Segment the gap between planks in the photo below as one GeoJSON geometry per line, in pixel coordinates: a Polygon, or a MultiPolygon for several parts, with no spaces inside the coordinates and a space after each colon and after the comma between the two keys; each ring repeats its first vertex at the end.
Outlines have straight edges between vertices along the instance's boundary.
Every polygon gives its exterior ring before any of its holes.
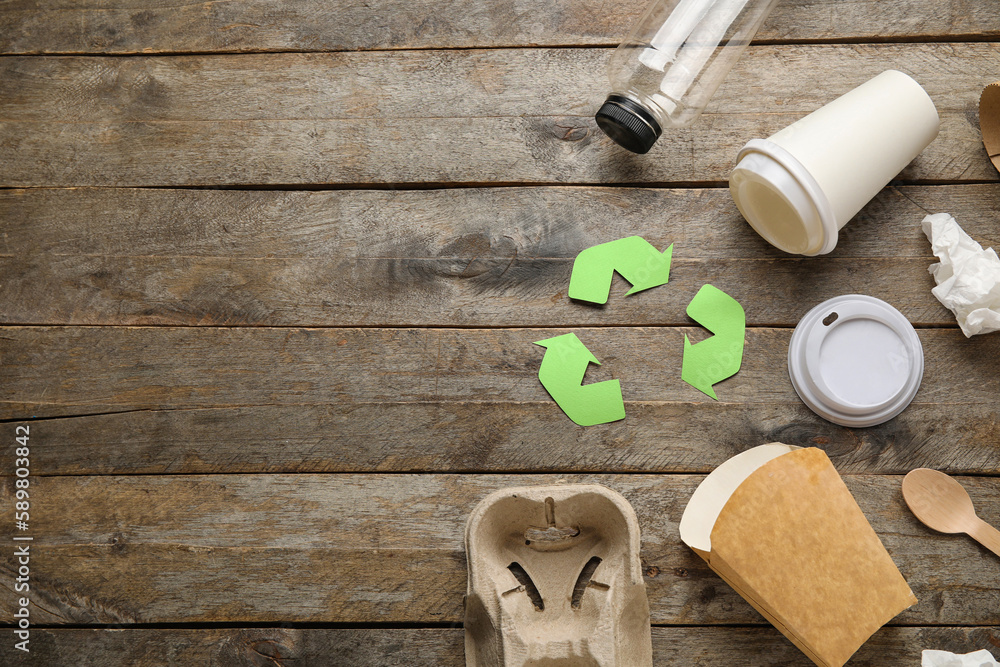
{"type": "MultiPolygon", "coordinates": [[[[32,624],[32,629],[47,630],[118,630],[122,629],[135,630],[163,630],[254,629],[364,629],[379,630],[402,629],[464,629],[463,622],[386,622],[375,621],[366,623],[354,622],[262,622],[249,624],[241,622],[186,622],[140,623],[122,624],[118,623],[72,624],[32,624]]],[[[683,629],[703,629],[734,628],[757,629],[772,626],[764,620],[759,624],[743,623],[722,623],[710,625],[685,623],[671,624],[650,622],[652,628],[683,629]]],[[[951,623],[939,625],[899,623],[901,624],[887,624],[887,627],[920,629],[925,628],[1000,628],[992,625],[951,623]]]]}
{"type": "MultiPolygon", "coordinates": [[[[202,56],[234,56],[243,55],[373,53],[419,51],[457,51],[524,50],[553,48],[564,49],[615,49],[618,43],[610,42],[581,43],[523,44],[514,43],[464,46],[410,46],[343,49],[291,49],[199,50],[183,51],[161,50],[108,52],[96,51],[31,51],[0,53],[0,58],[13,57],[103,57],[126,58],[202,56]]],[[[1000,32],[995,34],[985,33],[964,33],[941,35],[901,35],[889,36],[782,39],[763,39],[751,41],[751,46],[785,46],[898,44],[949,43],[1000,43],[1000,32]]],[[[626,36],[627,28],[622,28],[622,38],[626,36]]]]}
{"type": "MultiPolygon", "coordinates": [[[[472,182],[331,183],[312,184],[248,184],[186,185],[97,185],[75,186],[33,185],[0,186],[0,191],[27,191],[83,189],[116,191],[123,190],[175,190],[234,191],[257,192],[266,191],[289,192],[315,192],[360,190],[397,191],[526,188],[587,188],[669,190],[724,189],[729,187],[728,181],[664,181],[607,183],[601,182],[520,181],[480,181],[472,182]]],[[[996,185],[996,180],[899,179],[891,181],[886,187],[921,186],[930,187],[996,185]]]]}

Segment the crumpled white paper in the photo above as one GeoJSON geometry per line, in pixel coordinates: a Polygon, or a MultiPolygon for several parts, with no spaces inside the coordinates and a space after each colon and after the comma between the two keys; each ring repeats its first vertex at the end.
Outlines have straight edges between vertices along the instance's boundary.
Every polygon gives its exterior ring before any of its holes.
{"type": "Polygon", "coordinates": [[[933,252],[941,261],[930,266],[929,270],[938,285],[931,292],[941,303],[955,314],[958,323],[966,337],[1000,330],[1000,259],[992,248],[985,249],[964,232],[952,216],[944,212],[924,217],[921,227],[931,244],[933,252]]]}
{"type": "Polygon", "coordinates": [[[995,660],[990,652],[985,649],[963,655],[954,654],[946,651],[932,650],[923,650],[922,655],[922,667],[1000,667],[1000,663],[995,660]]]}

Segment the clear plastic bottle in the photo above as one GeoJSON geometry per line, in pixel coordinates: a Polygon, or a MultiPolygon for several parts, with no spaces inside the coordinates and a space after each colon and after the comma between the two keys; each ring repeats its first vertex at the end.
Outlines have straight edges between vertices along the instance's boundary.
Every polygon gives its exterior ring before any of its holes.
{"type": "Polygon", "coordinates": [[[722,81],[739,58],[771,10],[778,0],[655,0],[613,54],[608,71],[612,93],[596,115],[597,123],[606,134],[621,146],[636,153],[646,153],[660,136],[664,127],[682,127],[690,124],[699,116],[722,81]]]}

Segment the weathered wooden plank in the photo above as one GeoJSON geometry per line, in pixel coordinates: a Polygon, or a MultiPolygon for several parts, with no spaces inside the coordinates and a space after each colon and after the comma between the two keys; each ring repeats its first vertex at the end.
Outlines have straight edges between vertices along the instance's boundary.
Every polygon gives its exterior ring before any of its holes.
{"type": "MultiPolygon", "coordinates": [[[[571,116],[590,116],[607,96],[609,83],[601,72],[612,52],[602,48],[546,49],[444,51],[155,57],[0,57],[0,108],[3,120],[82,123],[160,121],[334,120],[571,116]]],[[[925,43],[849,45],[773,45],[752,47],[722,85],[707,109],[709,114],[807,113],[891,66],[908,72],[926,89],[940,111],[967,111],[977,105],[984,82],[993,80],[1000,57],[1000,43],[925,43]],[[823,82],[816,82],[817,72],[823,72],[823,82]]]]}
{"type": "Polygon", "coordinates": [[[914,45],[820,46],[760,46],[751,50],[719,92],[707,115],[691,128],[668,131],[648,156],[635,156],[616,146],[597,129],[591,115],[607,93],[605,81],[593,72],[610,53],[605,49],[511,50],[302,55],[298,54],[166,58],[5,58],[0,116],[0,186],[70,185],[247,185],[453,183],[655,183],[724,181],[738,149],[750,138],[770,134],[891,65],[910,72],[927,87],[942,112],[942,135],[900,175],[903,180],[997,180],[982,146],[975,117],[976,96],[1000,65],[1000,48],[995,44],[933,44],[914,45]],[[824,72],[824,86],[814,82],[818,71],[824,72]]]}
{"type": "MultiPolygon", "coordinates": [[[[219,407],[443,402],[548,403],[549,398],[535,376],[544,351],[532,342],[565,332],[560,329],[350,329],[7,327],[0,330],[0,418],[14,419],[147,409],[219,407]]],[[[619,377],[626,402],[710,403],[711,399],[680,380],[684,335],[700,340],[706,332],[690,328],[620,328],[576,329],[580,338],[603,364],[589,370],[587,382],[619,377]]],[[[914,403],[963,405],[964,420],[991,420],[1000,386],[1000,336],[980,336],[967,340],[957,328],[920,330],[925,360],[924,378],[914,403]]],[[[716,388],[723,402],[756,405],[799,402],[785,371],[790,329],[748,329],[742,370],[716,388]]]]}
{"type": "MultiPolygon", "coordinates": [[[[807,667],[812,663],[773,628],[683,628],[653,627],[654,664],[700,667],[713,667],[720,664],[736,663],[750,667],[807,667]]],[[[894,665],[901,667],[914,667],[920,664],[922,649],[946,650],[961,654],[987,648],[995,655],[1000,652],[1000,631],[995,627],[973,628],[920,628],[884,627],[873,635],[847,664],[851,667],[878,667],[894,665]]]]}
{"type": "MultiPolygon", "coordinates": [[[[185,410],[149,410],[26,422],[38,444],[31,454],[35,472],[43,475],[320,472],[558,472],[563,470],[617,472],[709,472],[735,453],[772,441],[823,448],[843,472],[903,474],[916,467],[930,467],[954,473],[1000,474],[1000,408],[995,405],[915,404],[891,421],[873,428],[850,429],[825,422],[800,403],[734,404],[627,402],[628,420],[604,427],[583,429],[574,426],[551,401],[537,402],[441,402],[271,406],[185,410]]],[[[0,470],[14,470],[14,450],[0,449],[0,470]]]]}
{"type": "Polygon", "coordinates": [[[0,216],[6,232],[0,242],[0,321],[7,324],[386,326],[468,325],[479,326],[675,325],[688,323],[684,307],[700,286],[711,281],[744,303],[750,325],[793,326],[809,306],[841,293],[870,293],[891,302],[917,326],[954,326],[954,317],[931,296],[930,247],[918,224],[927,212],[950,211],[983,246],[999,246],[1000,185],[889,187],[843,230],[838,248],[829,257],[806,259],[785,255],[759,238],[737,212],[727,189],[500,188],[415,191],[258,192],[105,189],[0,191],[0,216]],[[620,281],[607,308],[594,308],[565,297],[574,256],[585,247],[639,233],[660,249],[674,243],[671,284],[627,299],[620,281]],[[739,280],[729,280],[734,261],[740,268],[739,280]]]}
{"type": "MultiPolygon", "coordinates": [[[[378,2],[338,2],[335,10],[319,0],[309,0],[279,7],[262,0],[184,4],[119,0],[94,6],[71,2],[47,2],[42,8],[28,0],[9,1],[0,20],[0,53],[102,53],[288,51],[584,44],[617,44],[646,3],[559,0],[531,6],[516,2],[444,2],[385,0],[378,2]]],[[[845,3],[834,0],[793,0],[779,3],[757,37],[767,40],[877,39],[917,39],[929,37],[989,37],[998,35],[995,7],[987,1],[940,4],[931,0],[907,0],[900,2],[845,3]]]]}
{"type": "MultiPolygon", "coordinates": [[[[158,186],[349,186],[368,184],[389,188],[411,184],[448,185],[585,183],[672,185],[687,183],[724,183],[738,150],[751,138],[769,135],[798,119],[802,114],[706,115],[696,127],[681,129],[661,139],[647,158],[628,154],[597,130],[592,117],[449,118],[382,120],[331,120],[86,123],[0,122],[0,187],[61,186],[143,187],[158,186]]],[[[997,172],[988,161],[976,127],[964,113],[942,111],[942,131],[938,139],[899,174],[902,182],[941,181],[958,182],[997,181],[997,172]]]]}
{"type": "MultiPolygon", "coordinates": [[[[676,523],[701,475],[563,476],[393,475],[189,476],[35,477],[32,483],[32,589],[39,623],[235,622],[460,622],[466,575],[463,544],[464,522],[475,503],[493,489],[511,485],[551,483],[558,479],[599,482],[621,491],[636,509],[643,532],[643,561],[654,624],[761,623],[760,617],[678,540],[676,523]]],[[[1000,623],[1000,585],[996,578],[997,558],[967,538],[933,533],[912,516],[901,499],[899,476],[846,476],[846,482],[921,602],[895,619],[896,624],[988,625],[1000,623]]],[[[960,477],[983,517],[1000,517],[1000,477],[960,477]]],[[[0,590],[5,605],[12,606],[12,585],[0,590]]],[[[5,478],[3,499],[11,501],[12,478],[5,478]]],[[[12,564],[0,563],[3,578],[12,577],[12,564]]]]}
{"type": "Polygon", "coordinates": [[[19,274],[19,279],[0,287],[2,296],[11,295],[2,317],[5,324],[64,324],[220,326],[518,326],[685,325],[684,309],[703,284],[714,283],[745,305],[750,325],[793,326],[808,307],[844,293],[870,293],[892,303],[916,326],[955,326],[955,317],[930,294],[935,282],[927,270],[930,259],[856,259],[811,261],[808,280],[801,280],[806,268],[802,259],[741,259],[740,276],[725,277],[728,261],[685,260],[682,247],[674,246],[670,286],[635,298],[622,298],[629,286],[616,280],[614,304],[603,308],[572,301],[566,295],[573,258],[533,259],[514,255],[515,246],[501,239],[494,247],[485,235],[457,239],[470,256],[477,246],[487,249],[485,257],[431,259],[419,258],[363,259],[332,264],[328,259],[281,259],[101,258],[97,257],[37,258],[29,263],[20,257],[0,258],[0,274],[19,274]],[[38,301],[38,290],[58,296],[58,301],[38,301]],[[506,251],[508,258],[489,257],[506,251]]]}
{"type": "MultiPolygon", "coordinates": [[[[133,257],[152,260],[163,258],[302,259],[340,261],[441,258],[470,261],[478,256],[510,261],[512,254],[530,259],[571,259],[583,248],[640,232],[659,247],[672,242],[689,259],[789,258],[760,239],[741,221],[726,188],[665,189],[617,187],[552,186],[421,190],[262,191],[80,188],[0,190],[0,215],[4,233],[0,238],[0,257],[133,257]],[[516,246],[504,254],[495,248],[506,236],[516,246]]],[[[896,186],[884,189],[840,234],[841,241],[831,255],[804,260],[811,265],[829,258],[932,258],[929,245],[918,224],[926,213],[949,212],[984,246],[1000,245],[1000,232],[994,223],[1000,214],[1000,184],[980,185],[896,186]]],[[[11,273],[2,282],[17,278],[11,273]]]]}
{"type": "MultiPolygon", "coordinates": [[[[726,180],[738,150],[751,138],[769,135],[800,118],[801,114],[706,115],[697,126],[666,134],[647,157],[629,154],[600,133],[591,116],[399,119],[395,120],[311,120],[90,123],[0,122],[0,187],[66,186],[140,187],[161,186],[351,186],[367,184],[390,188],[413,184],[443,186],[493,184],[553,184],[558,183],[675,185],[685,183],[721,183],[726,180]]],[[[899,174],[901,182],[941,181],[956,182],[997,181],[997,173],[987,158],[975,125],[963,113],[941,112],[942,131],[938,139],[899,174]]]]}
{"type": "MultiPolygon", "coordinates": [[[[33,660],[50,666],[96,664],[106,667],[159,667],[166,665],[210,664],[216,667],[241,667],[270,659],[275,664],[328,664],[332,656],[338,665],[357,667],[464,667],[464,631],[460,628],[383,629],[252,628],[220,629],[120,629],[33,629],[31,647],[33,660]]],[[[654,664],[705,667],[724,664],[738,654],[744,667],[804,667],[809,661],[773,628],[652,627],[654,664]]],[[[1000,631],[995,627],[885,627],[875,634],[848,663],[853,667],[912,667],[919,664],[923,648],[965,653],[985,649],[1000,653],[1000,631]]],[[[0,658],[13,662],[18,657],[8,642],[0,645],[0,658]]]]}
{"type": "MultiPolygon", "coordinates": [[[[226,667],[305,665],[325,665],[359,667],[465,667],[463,633],[460,628],[394,629],[325,629],[259,628],[217,629],[129,629],[124,627],[111,629],[31,629],[30,656],[20,655],[8,641],[0,645],[0,660],[11,665],[22,663],[52,667],[90,665],[105,667],[153,667],[203,665],[226,667]]],[[[954,628],[943,632],[948,641],[968,646],[967,631],[954,628]]],[[[774,649],[780,650],[780,642],[773,639],[774,649]]]]}

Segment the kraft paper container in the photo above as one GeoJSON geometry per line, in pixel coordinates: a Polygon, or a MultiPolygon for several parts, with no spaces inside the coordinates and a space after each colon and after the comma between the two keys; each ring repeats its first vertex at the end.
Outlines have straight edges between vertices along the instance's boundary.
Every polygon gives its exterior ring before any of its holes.
{"type": "Polygon", "coordinates": [[[777,443],[754,448],[724,463],[698,487],[686,509],[680,525],[682,539],[717,573],[816,664],[825,667],[841,667],[876,630],[917,600],[825,453],[817,448],[801,449],[777,443]]]}
{"type": "Polygon", "coordinates": [[[980,125],[984,144],[988,154],[994,166],[1000,171],[1000,81],[987,86],[983,91],[980,100],[980,125]]]}

